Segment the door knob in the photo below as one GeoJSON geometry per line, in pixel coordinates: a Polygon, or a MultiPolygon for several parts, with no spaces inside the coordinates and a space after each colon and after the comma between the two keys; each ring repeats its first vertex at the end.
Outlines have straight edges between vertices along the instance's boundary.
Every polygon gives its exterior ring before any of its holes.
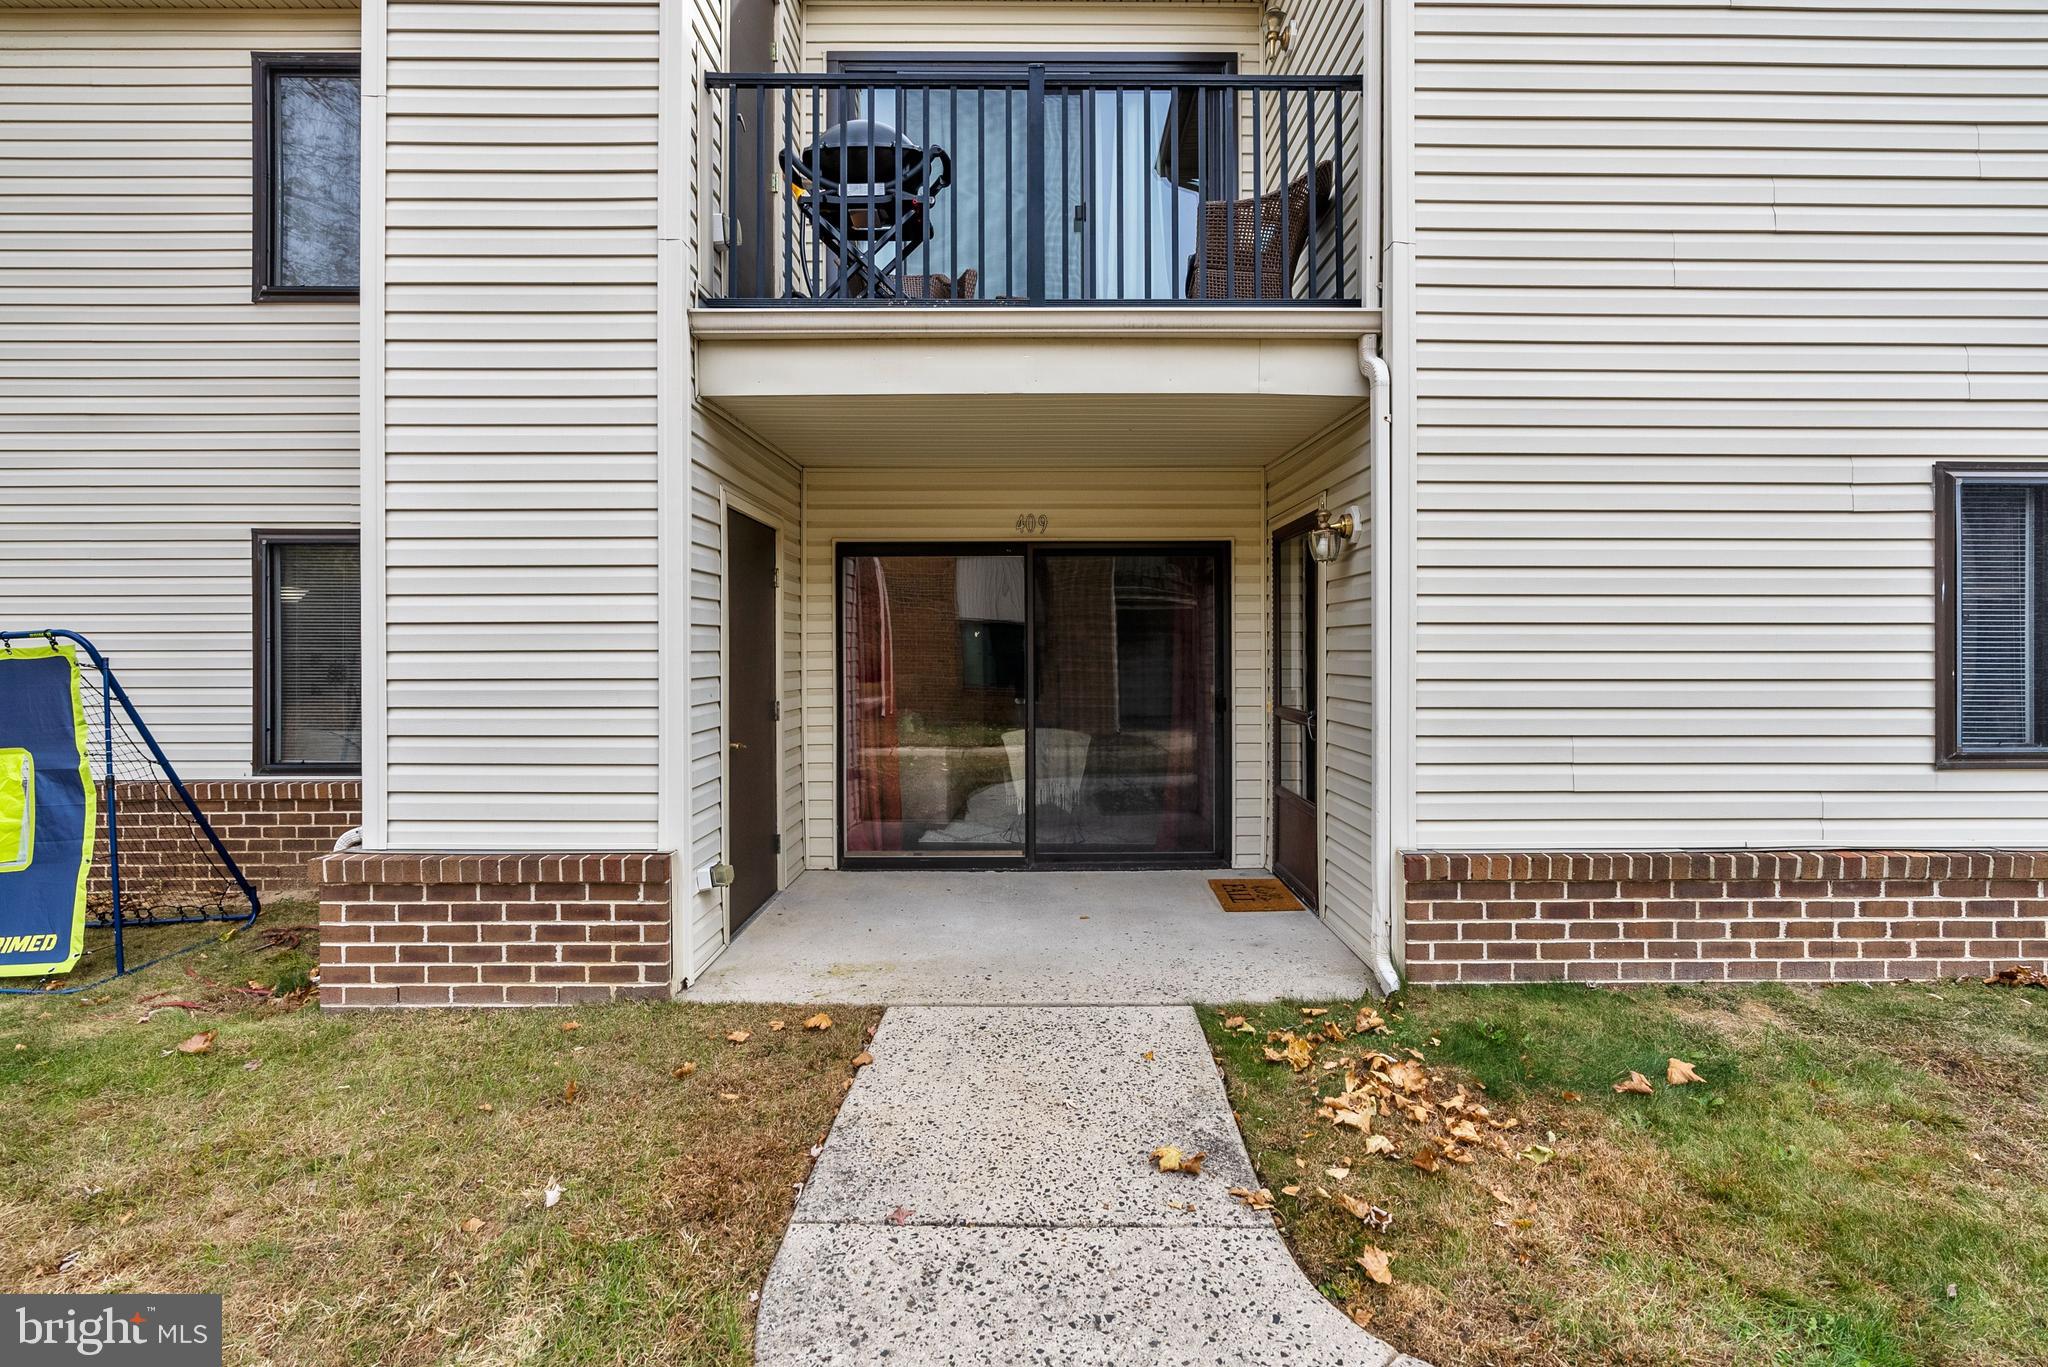
{"type": "Polygon", "coordinates": [[[730,743],[730,748],[734,750],[742,750],[747,748],[746,743],[734,741],[730,743]]]}

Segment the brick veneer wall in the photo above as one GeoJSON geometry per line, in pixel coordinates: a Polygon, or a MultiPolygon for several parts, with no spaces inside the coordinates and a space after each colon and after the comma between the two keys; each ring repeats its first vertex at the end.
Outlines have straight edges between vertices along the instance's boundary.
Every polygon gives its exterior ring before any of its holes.
{"type": "Polygon", "coordinates": [[[1926,979],[1983,974],[2012,963],[2048,960],[2048,852],[1759,852],[1611,854],[1554,853],[1502,854],[1414,853],[1405,855],[1407,972],[1416,983],[1568,981],[1607,982],[1926,979]]]}
{"type": "Polygon", "coordinates": [[[663,997],[669,993],[670,858],[659,853],[434,855],[359,852],[329,855],[315,864],[321,899],[321,1003],[326,1008],[557,1005],[624,998],[663,997]]]}
{"type": "MultiPolygon", "coordinates": [[[[361,786],[358,780],[249,779],[191,781],[185,785],[239,866],[265,899],[310,890],[310,860],[332,850],[335,840],[361,822],[361,786]]],[[[202,832],[166,782],[122,780],[115,787],[117,832],[124,882],[130,904],[170,903],[193,898],[211,902],[227,882],[202,832]]],[[[94,909],[104,905],[108,888],[104,792],[100,804],[102,829],[95,843],[95,863],[88,880],[89,899],[94,909]]]]}

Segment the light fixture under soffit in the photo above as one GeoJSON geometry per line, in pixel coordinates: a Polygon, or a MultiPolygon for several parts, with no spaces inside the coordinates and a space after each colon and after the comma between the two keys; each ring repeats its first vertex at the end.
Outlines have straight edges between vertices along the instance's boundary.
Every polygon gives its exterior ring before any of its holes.
{"type": "Polygon", "coordinates": [[[1292,19],[1280,4],[1274,3],[1267,6],[1263,13],[1264,44],[1268,58],[1273,58],[1290,51],[1294,43],[1295,31],[1292,19]]]}
{"type": "Polygon", "coordinates": [[[1315,527],[1310,531],[1308,542],[1311,556],[1317,563],[1328,564],[1338,559],[1357,531],[1359,519],[1356,509],[1347,509],[1333,518],[1327,510],[1318,510],[1315,527]]]}

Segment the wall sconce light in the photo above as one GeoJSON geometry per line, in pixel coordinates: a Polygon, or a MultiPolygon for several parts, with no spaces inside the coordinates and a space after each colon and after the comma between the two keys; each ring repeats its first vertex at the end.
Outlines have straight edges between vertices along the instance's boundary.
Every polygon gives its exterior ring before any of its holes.
{"type": "Polygon", "coordinates": [[[1294,43],[1295,31],[1292,19],[1280,4],[1269,4],[1264,11],[1264,41],[1267,57],[1272,58],[1290,51],[1294,43]]]}
{"type": "Polygon", "coordinates": [[[1347,509],[1333,519],[1327,510],[1318,510],[1316,524],[1309,534],[1309,548],[1312,559],[1320,564],[1328,564],[1337,560],[1357,531],[1359,521],[1356,509],[1347,509]]]}

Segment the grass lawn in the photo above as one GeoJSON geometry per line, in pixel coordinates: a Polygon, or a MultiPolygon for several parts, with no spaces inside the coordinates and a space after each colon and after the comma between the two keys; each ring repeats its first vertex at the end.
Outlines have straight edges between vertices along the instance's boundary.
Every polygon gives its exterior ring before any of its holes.
{"type": "Polygon", "coordinates": [[[1530,1363],[2041,1364],[2048,1351],[2048,992],[1954,984],[1880,987],[1602,990],[1564,987],[1415,990],[1382,1007],[1390,1034],[1321,1041],[1306,1071],[1264,1060],[1269,1031],[1354,1023],[1356,1004],[1330,1003],[1330,1016],[1305,1019],[1299,1005],[1202,1010],[1256,1164],[1299,1261],[1328,1296],[1398,1347],[1444,1366],[1530,1363]],[[1430,1175],[1409,1161],[1443,1120],[1375,1119],[1400,1156],[1365,1157],[1362,1134],[1317,1116],[1317,1097],[1344,1091],[1344,1072],[1323,1062],[1409,1047],[1438,1075],[1424,1095],[1440,1100],[1463,1085],[1510,1130],[1483,1125],[1469,1164],[1443,1163],[1430,1175]],[[1394,1223],[1377,1234],[1336,1201],[1344,1193],[1388,1210],[1394,1223]],[[1354,1261],[1370,1245],[1391,1254],[1392,1285],[1373,1284],[1354,1261]],[[1667,1059],[1694,1064],[1702,1083],[1668,1087],[1667,1059]],[[1632,1070],[1649,1077],[1651,1096],[1612,1091],[1632,1070]],[[1244,1015],[1253,1031],[1223,1027],[1231,1015],[1244,1015]]]}
{"type": "Polygon", "coordinates": [[[816,1008],[714,1007],[667,1003],[543,1010],[324,1015],[300,992],[316,959],[310,908],[278,907],[251,932],[79,997],[0,998],[0,1287],[21,1291],[211,1291],[225,1293],[226,1360],[241,1364],[582,1363],[742,1364],[751,1360],[752,1307],[794,1200],[879,1010],[830,1008],[829,1031],[801,1028],[816,1008]],[[176,1044],[201,1031],[216,1032],[208,1053],[177,1053],[176,1044]],[[146,1009],[166,996],[209,1009],[146,1009]],[[233,991],[254,982],[281,994],[233,991]]]}

